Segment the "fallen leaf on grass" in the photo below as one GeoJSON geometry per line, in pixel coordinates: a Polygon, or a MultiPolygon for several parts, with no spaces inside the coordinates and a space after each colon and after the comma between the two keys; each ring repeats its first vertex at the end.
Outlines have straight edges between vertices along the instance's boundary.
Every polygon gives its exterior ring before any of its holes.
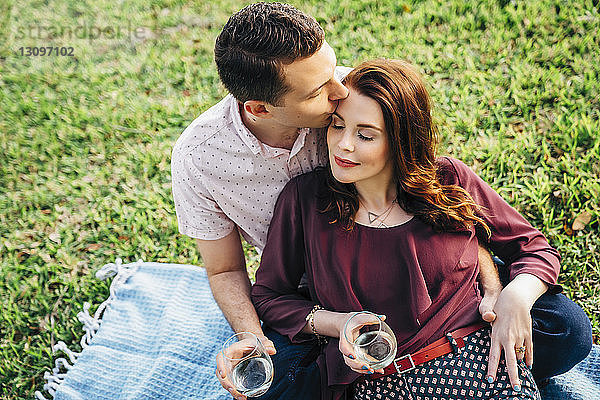
{"type": "Polygon", "coordinates": [[[509,124],[513,131],[513,132],[517,133],[521,133],[523,132],[525,127],[523,123],[521,122],[515,122],[517,123],[509,124]]]}
{"type": "Polygon", "coordinates": [[[49,235],[49,239],[58,244],[62,243],[61,242],[61,239],[59,234],[55,232],[56,233],[52,233],[49,235]]]}
{"type": "Polygon", "coordinates": [[[101,244],[97,243],[94,243],[87,246],[86,245],[86,250],[91,251],[95,251],[101,248],[101,244]]]}
{"type": "Polygon", "coordinates": [[[584,211],[576,217],[573,223],[572,227],[573,231],[579,231],[584,229],[587,224],[591,221],[591,213],[587,211],[584,211]]]}
{"type": "Polygon", "coordinates": [[[20,173],[19,178],[22,180],[28,183],[33,183],[33,182],[32,178],[26,175],[22,174],[21,175],[20,173]]]}
{"type": "Polygon", "coordinates": [[[35,238],[35,236],[34,232],[30,231],[15,231],[14,234],[15,237],[21,241],[25,241],[30,240],[35,238]]]}
{"type": "Polygon", "coordinates": [[[17,254],[17,258],[20,260],[29,258],[30,254],[29,252],[25,251],[21,251],[17,254]]]}

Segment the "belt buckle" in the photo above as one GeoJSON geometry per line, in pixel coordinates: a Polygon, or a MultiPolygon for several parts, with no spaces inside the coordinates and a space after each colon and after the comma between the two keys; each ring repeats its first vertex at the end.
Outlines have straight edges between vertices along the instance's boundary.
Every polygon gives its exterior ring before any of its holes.
{"type": "Polygon", "coordinates": [[[393,363],[397,373],[400,374],[414,370],[416,367],[411,355],[412,354],[408,354],[394,360],[393,363]],[[402,370],[401,371],[397,363],[406,358],[408,358],[410,362],[411,366],[412,367],[402,370]]]}

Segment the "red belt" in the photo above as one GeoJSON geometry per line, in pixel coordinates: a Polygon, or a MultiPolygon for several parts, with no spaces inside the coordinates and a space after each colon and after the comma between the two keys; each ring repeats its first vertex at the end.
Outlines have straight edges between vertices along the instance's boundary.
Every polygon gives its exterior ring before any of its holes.
{"type": "Polygon", "coordinates": [[[467,326],[446,334],[446,336],[437,340],[418,351],[412,354],[407,354],[395,359],[391,364],[384,368],[384,374],[375,373],[369,377],[375,379],[394,373],[401,374],[412,370],[419,365],[455,351],[465,345],[463,338],[468,335],[478,330],[490,325],[485,322],[481,322],[467,326]]]}

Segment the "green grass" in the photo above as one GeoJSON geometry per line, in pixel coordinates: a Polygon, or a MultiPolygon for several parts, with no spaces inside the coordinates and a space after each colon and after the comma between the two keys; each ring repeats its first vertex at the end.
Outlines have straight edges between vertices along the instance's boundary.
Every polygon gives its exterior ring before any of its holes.
{"type": "MultiPolygon", "coordinates": [[[[178,234],[170,188],[170,147],[189,122],[224,95],[211,57],[214,39],[230,13],[242,6],[237,1],[127,1],[119,6],[106,0],[74,2],[59,0],[23,2],[0,0],[0,398],[7,399],[29,398],[43,386],[43,372],[53,367],[51,345],[59,340],[75,344],[83,332],[75,316],[85,301],[98,305],[108,294],[108,283],[95,280],[94,271],[119,256],[128,261],[143,260],[202,264],[191,239],[178,234]],[[76,37],[32,38],[22,33],[32,26],[59,27],[74,29],[84,24],[124,30],[146,27],[130,37],[85,39],[76,37]],[[27,57],[19,55],[20,46],[73,46],[75,57],[27,57]]],[[[442,139],[440,153],[456,156],[469,164],[548,237],[561,253],[563,269],[560,279],[567,294],[585,309],[592,320],[597,343],[600,333],[600,79],[600,19],[597,0],[516,2],[498,0],[476,1],[315,0],[292,3],[317,17],[343,66],[376,56],[404,58],[419,66],[430,86],[442,139]],[[572,231],[573,220],[583,212],[592,217],[582,230],[572,231]]],[[[245,248],[252,271],[257,267],[257,255],[249,248],[245,248]]]]}

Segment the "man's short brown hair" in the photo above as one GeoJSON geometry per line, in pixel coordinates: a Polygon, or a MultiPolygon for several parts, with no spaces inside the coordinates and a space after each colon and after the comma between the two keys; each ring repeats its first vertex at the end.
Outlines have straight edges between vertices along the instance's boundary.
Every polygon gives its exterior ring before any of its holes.
{"type": "Polygon", "coordinates": [[[291,63],[295,60],[310,56],[319,50],[324,40],[324,32],[315,19],[288,4],[260,2],[247,6],[231,16],[218,37],[215,46],[215,59],[220,79],[228,91],[239,101],[257,100],[277,105],[289,89],[285,82],[283,65],[291,63]]]}

